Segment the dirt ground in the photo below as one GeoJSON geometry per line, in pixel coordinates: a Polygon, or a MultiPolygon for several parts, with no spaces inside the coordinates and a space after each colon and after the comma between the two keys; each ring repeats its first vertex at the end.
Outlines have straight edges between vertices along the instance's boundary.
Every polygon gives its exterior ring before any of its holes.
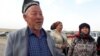
{"type": "Polygon", "coordinates": [[[0,56],[4,56],[5,45],[7,40],[6,41],[6,37],[0,37],[0,56]]]}

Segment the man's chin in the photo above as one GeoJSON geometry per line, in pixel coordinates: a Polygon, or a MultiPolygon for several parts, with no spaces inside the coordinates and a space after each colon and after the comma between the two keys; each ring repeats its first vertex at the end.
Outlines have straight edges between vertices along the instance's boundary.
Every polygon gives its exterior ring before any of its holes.
{"type": "Polygon", "coordinates": [[[41,30],[43,28],[41,27],[35,27],[36,30],[41,30]]]}

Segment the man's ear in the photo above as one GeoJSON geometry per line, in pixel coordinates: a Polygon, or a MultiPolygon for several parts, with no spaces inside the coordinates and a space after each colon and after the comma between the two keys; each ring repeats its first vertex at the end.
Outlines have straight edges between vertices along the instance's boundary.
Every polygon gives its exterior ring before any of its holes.
{"type": "Polygon", "coordinates": [[[23,14],[23,17],[26,22],[28,20],[25,18],[27,18],[26,14],[23,14]]]}

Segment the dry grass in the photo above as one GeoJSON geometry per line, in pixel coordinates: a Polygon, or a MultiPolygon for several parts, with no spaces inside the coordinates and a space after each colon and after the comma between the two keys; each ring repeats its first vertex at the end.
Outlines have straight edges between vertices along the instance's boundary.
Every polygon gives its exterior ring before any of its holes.
{"type": "Polygon", "coordinates": [[[0,37],[0,43],[5,44],[7,40],[6,39],[8,38],[4,37],[0,37]]]}
{"type": "Polygon", "coordinates": [[[6,41],[6,37],[0,37],[0,56],[4,56],[5,45],[7,40],[6,41]]]}

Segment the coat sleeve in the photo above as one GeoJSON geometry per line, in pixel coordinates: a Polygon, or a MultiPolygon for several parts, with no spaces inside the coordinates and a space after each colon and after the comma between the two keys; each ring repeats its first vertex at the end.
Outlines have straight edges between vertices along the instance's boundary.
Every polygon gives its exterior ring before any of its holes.
{"type": "Polygon", "coordinates": [[[13,42],[14,42],[10,33],[9,35],[8,33],[7,38],[7,42],[5,50],[4,56],[13,56],[13,42]]]}
{"type": "Polygon", "coordinates": [[[73,55],[74,47],[76,44],[77,39],[75,39],[71,44],[69,47],[68,54],[68,56],[72,56],[73,55]]]}
{"type": "Polygon", "coordinates": [[[65,56],[63,53],[59,52],[59,50],[55,49],[56,51],[56,56],[65,56]]]}
{"type": "Polygon", "coordinates": [[[94,43],[93,51],[92,55],[95,56],[97,56],[97,50],[96,43],[94,43]]]}

